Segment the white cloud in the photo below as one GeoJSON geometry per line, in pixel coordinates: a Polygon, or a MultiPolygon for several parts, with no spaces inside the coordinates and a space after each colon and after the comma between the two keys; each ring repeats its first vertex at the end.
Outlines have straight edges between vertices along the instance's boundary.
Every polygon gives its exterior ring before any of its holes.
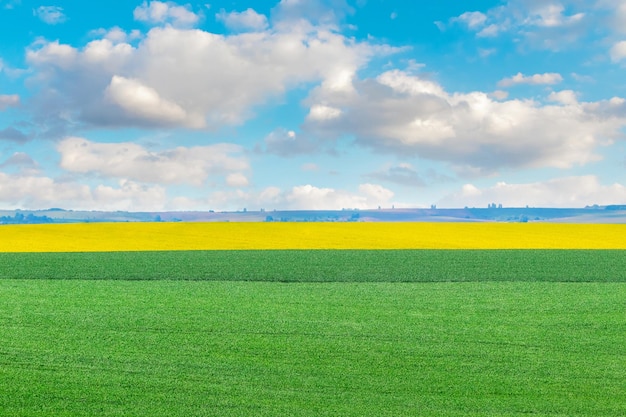
{"type": "Polygon", "coordinates": [[[33,15],[38,17],[39,19],[48,24],[55,25],[66,21],[66,17],[64,13],[62,7],[54,6],[41,6],[33,10],[33,15]]]}
{"type": "Polygon", "coordinates": [[[90,199],[89,188],[86,186],[81,186],[71,183],[56,182],[52,179],[47,177],[24,175],[10,175],[0,171],[0,201],[4,207],[17,208],[42,208],[54,206],[65,201],[75,203],[78,201],[90,199]]]}
{"type": "Polygon", "coordinates": [[[464,24],[471,29],[475,29],[483,26],[487,19],[486,15],[480,12],[465,12],[457,17],[451,19],[451,22],[459,22],[464,24]]]}
{"type": "Polygon", "coordinates": [[[543,27],[561,27],[561,26],[573,24],[580,21],[584,18],[585,14],[581,12],[571,15],[564,15],[565,8],[562,4],[554,3],[545,3],[531,9],[534,13],[525,20],[525,24],[543,27]]]}
{"type": "Polygon", "coordinates": [[[621,41],[616,43],[611,47],[610,52],[611,61],[614,62],[619,62],[625,59],[626,59],[626,41],[621,41]]]}
{"type": "Polygon", "coordinates": [[[250,8],[242,12],[233,12],[227,13],[223,8],[216,16],[216,20],[223,22],[228,29],[236,31],[260,31],[265,30],[268,26],[268,21],[266,16],[258,13],[254,10],[250,8]]]}
{"type": "Polygon", "coordinates": [[[198,23],[200,16],[194,13],[189,5],[182,6],[170,1],[166,2],[156,1],[144,1],[141,5],[135,8],[134,13],[134,19],[154,25],[169,23],[177,27],[191,27],[198,23]]]}
{"type": "Polygon", "coordinates": [[[572,71],[571,76],[577,81],[583,83],[591,83],[595,82],[595,80],[592,76],[580,74],[573,72],[572,71]]]}
{"type": "Polygon", "coordinates": [[[487,26],[480,30],[477,34],[478,37],[483,37],[487,38],[491,37],[495,37],[499,34],[502,29],[501,27],[495,24],[492,24],[487,26]]]}
{"type": "Polygon", "coordinates": [[[44,209],[52,207],[70,207],[76,210],[117,210],[140,211],[164,210],[166,202],[166,193],[164,188],[160,186],[147,186],[124,180],[120,181],[118,188],[105,185],[96,186],[93,189],[86,185],[73,182],[61,181],[48,177],[29,174],[9,174],[0,172],[0,203],[3,207],[11,209],[44,209]]]}
{"type": "Polygon", "coordinates": [[[240,173],[231,173],[233,174],[228,174],[226,178],[226,184],[231,187],[245,187],[249,185],[249,183],[248,179],[244,174],[240,173]]]}
{"type": "Polygon", "coordinates": [[[546,167],[567,168],[597,160],[595,149],[620,136],[620,131],[626,124],[626,106],[620,98],[603,101],[578,103],[570,93],[555,94],[552,98],[562,100],[557,104],[544,104],[531,100],[503,100],[495,101],[483,92],[449,93],[436,83],[394,69],[372,79],[355,82],[356,92],[349,96],[317,91],[306,101],[312,108],[319,103],[333,107],[341,106],[344,112],[332,119],[307,119],[305,129],[326,137],[335,138],[351,135],[357,144],[402,156],[417,155],[423,158],[448,162],[459,172],[473,171],[476,175],[490,174],[501,168],[546,167]]]}
{"type": "Polygon", "coordinates": [[[81,121],[97,125],[142,127],[170,125],[199,128],[205,126],[212,128],[241,123],[252,115],[252,108],[284,93],[288,89],[304,83],[319,83],[324,89],[350,91],[353,76],[371,57],[396,52],[393,48],[357,42],[331,30],[309,26],[305,28],[294,25],[281,30],[270,29],[260,32],[231,35],[219,35],[199,30],[182,30],[170,26],[152,28],[136,47],[117,39],[118,43],[106,38],[91,41],[81,49],[57,42],[39,41],[28,49],[26,58],[34,74],[31,81],[42,90],[34,99],[42,118],[56,117],[63,123],[81,121]]]}
{"type": "Polygon", "coordinates": [[[105,34],[105,39],[108,40],[113,43],[122,43],[127,41],[128,37],[127,33],[125,31],[118,27],[114,27],[107,32],[105,34]]]}
{"type": "Polygon", "coordinates": [[[609,185],[603,185],[595,175],[560,178],[533,183],[511,184],[500,182],[490,187],[481,189],[471,184],[464,185],[460,192],[448,196],[442,199],[438,204],[445,207],[485,207],[489,204],[494,203],[502,204],[506,207],[525,207],[526,205],[534,207],[582,207],[595,204],[603,205],[616,204],[622,204],[626,199],[626,186],[616,183],[609,185]]]}
{"type": "Polygon", "coordinates": [[[503,100],[507,99],[509,94],[507,91],[501,90],[496,90],[489,94],[489,96],[494,98],[498,100],[503,100]]]}
{"type": "Polygon", "coordinates": [[[563,79],[561,75],[557,73],[550,73],[536,74],[527,76],[519,72],[517,74],[509,78],[505,78],[498,82],[498,85],[504,87],[509,87],[515,85],[521,84],[538,85],[550,85],[557,84],[563,81],[563,79]]]}
{"type": "Polygon", "coordinates": [[[95,37],[100,37],[104,40],[110,41],[113,44],[125,43],[129,41],[140,39],[142,35],[140,31],[135,29],[128,33],[119,27],[115,26],[109,29],[100,28],[90,31],[90,36],[95,37]]]}
{"type": "Polygon", "coordinates": [[[59,69],[68,69],[75,65],[78,55],[78,51],[74,48],[65,44],[60,44],[58,40],[52,42],[38,41],[33,45],[39,48],[30,48],[27,50],[26,57],[27,61],[31,64],[42,67],[48,65],[51,67],[59,69]]]}
{"type": "MultiPolygon", "coordinates": [[[[107,178],[116,178],[148,183],[169,184],[192,184],[198,186],[202,185],[210,175],[226,175],[239,173],[249,169],[248,161],[241,154],[243,150],[239,145],[225,144],[191,147],[180,147],[158,152],[150,151],[136,143],[98,143],[75,137],[64,138],[56,147],[61,156],[60,166],[67,171],[86,174],[94,173],[107,178]]],[[[230,183],[235,182],[239,185],[243,182],[243,174],[229,178],[230,183]]]]}
{"type": "Polygon", "coordinates": [[[276,202],[285,207],[291,209],[334,210],[346,208],[368,209],[389,205],[390,201],[394,194],[393,192],[379,185],[373,184],[361,184],[358,189],[359,193],[353,193],[348,191],[331,188],[320,188],[310,185],[295,186],[289,192],[283,193],[276,202]]]}
{"type": "MultiPolygon", "coordinates": [[[[158,185],[150,186],[127,180],[120,180],[118,188],[104,185],[100,185],[94,188],[91,192],[91,201],[88,200],[88,204],[99,210],[149,211],[164,210],[167,202],[166,189],[158,185]]],[[[86,204],[84,202],[75,202],[74,205],[86,204]]]]}
{"type": "Polygon", "coordinates": [[[358,186],[356,191],[319,187],[308,184],[295,186],[286,190],[271,186],[258,191],[244,191],[240,189],[225,191],[217,191],[212,193],[205,198],[197,199],[185,197],[173,198],[167,205],[169,210],[196,210],[200,207],[218,210],[241,210],[242,208],[255,209],[263,208],[269,211],[273,209],[286,210],[330,210],[353,209],[372,209],[380,206],[389,207],[394,204],[398,208],[403,204],[391,202],[394,192],[376,184],[362,184],[358,186]]]}
{"type": "Polygon", "coordinates": [[[589,17],[586,13],[590,7],[587,2],[544,0],[509,0],[502,5],[494,7],[484,12],[466,12],[449,20],[449,24],[461,24],[476,33],[476,37],[487,38],[494,38],[498,36],[510,35],[517,44],[526,46],[530,45],[535,48],[557,50],[569,45],[574,45],[576,41],[589,33],[589,17]]]}
{"type": "Polygon", "coordinates": [[[105,91],[106,96],[119,106],[130,114],[136,117],[153,123],[157,125],[161,124],[170,125],[186,125],[190,127],[204,127],[204,121],[200,115],[195,116],[189,116],[183,108],[177,104],[160,97],[157,91],[147,86],[136,80],[127,79],[119,76],[113,76],[110,84],[105,91]]]}
{"type": "Polygon", "coordinates": [[[20,103],[20,99],[19,95],[0,95],[0,111],[7,109],[9,107],[14,107],[19,105],[20,103]]]}
{"type": "Polygon", "coordinates": [[[106,38],[104,39],[91,41],[86,45],[82,53],[82,57],[85,63],[95,66],[100,65],[102,69],[113,71],[123,66],[132,55],[135,50],[132,46],[123,42],[116,43],[106,38]]]}
{"type": "Polygon", "coordinates": [[[613,14],[615,18],[615,22],[617,30],[623,33],[626,33],[626,3],[622,1],[615,3],[613,1],[609,1],[609,4],[616,8],[613,14]]]}
{"type": "Polygon", "coordinates": [[[311,107],[307,116],[307,119],[312,120],[330,120],[341,116],[342,112],[340,109],[320,104],[321,105],[315,105],[311,107]]]}
{"type": "Polygon", "coordinates": [[[556,92],[551,92],[547,100],[560,103],[564,105],[573,105],[577,104],[578,100],[576,92],[569,90],[564,90],[556,92]]]}

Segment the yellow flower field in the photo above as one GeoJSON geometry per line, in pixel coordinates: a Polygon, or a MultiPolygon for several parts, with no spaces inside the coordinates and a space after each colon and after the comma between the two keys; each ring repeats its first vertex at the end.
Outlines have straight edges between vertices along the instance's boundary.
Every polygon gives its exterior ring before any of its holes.
{"type": "Polygon", "coordinates": [[[560,224],[538,223],[86,223],[82,224],[30,225],[12,225],[0,226],[0,252],[82,252],[164,250],[221,250],[244,249],[626,249],[626,224],[560,224]]]}

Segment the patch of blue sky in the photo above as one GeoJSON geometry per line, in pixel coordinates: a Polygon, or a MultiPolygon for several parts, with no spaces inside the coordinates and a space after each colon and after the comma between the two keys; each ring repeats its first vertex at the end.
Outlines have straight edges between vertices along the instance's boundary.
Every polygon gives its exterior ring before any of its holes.
{"type": "Polygon", "coordinates": [[[227,208],[262,206],[284,208],[450,204],[461,205],[520,204],[519,194],[525,194],[529,205],[574,205],[622,203],[626,198],[624,158],[626,34],[626,7],[612,2],[557,0],[547,3],[516,0],[414,2],[373,0],[275,0],[217,0],[210,2],[140,1],[79,2],[60,0],[44,5],[28,0],[0,2],[0,191],[0,204],[49,207],[56,193],[64,204],[98,209],[227,208]],[[31,184],[47,184],[45,191],[31,184]]]}

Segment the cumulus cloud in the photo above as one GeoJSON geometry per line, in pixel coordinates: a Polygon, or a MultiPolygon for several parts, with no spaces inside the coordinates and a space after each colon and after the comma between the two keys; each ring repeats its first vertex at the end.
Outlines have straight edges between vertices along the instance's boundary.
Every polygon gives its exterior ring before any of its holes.
{"type": "Polygon", "coordinates": [[[449,93],[436,83],[396,69],[384,73],[374,79],[367,79],[355,83],[355,92],[349,95],[317,91],[307,100],[311,108],[321,103],[341,110],[341,114],[331,119],[308,118],[304,128],[330,138],[352,135],[357,144],[400,155],[417,155],[423,158],[448,162],[460,172],[467,169],[482,174],[492,173],[499,168],[544,167],[566,168],[596,160],[595,148],[608,143],[620,135],[620,131],[626,124],[626,105],[623,99],[617,98],[603,101],[578,103],[572,100],[565,104],[567,94],[556,95],[562,102],[555,104],[544,104],[531,100],[507,100],[495,101],[483,92],[449,93]]]}
{"type": "Polygon", "coordinates": [[[498,82],[498,85],[504,87],[508,87],[520,84],[539,85],[550,85],[557,84],[563,81],[563,79],[561,75],[557,73],[550,73],[536,74],[527,76],[519,72],[517,74],[509,78],[505,78],[498,82]]]}
{"type": "Polygon", "coordinates": [[[19,105],[20,103],[20,99],[19,95],[0,95],[0,111],[7,109],[9,107],[14,107],[19,105]]]}
{"type": "Polygon", "coordinates": [[[60,181],[49,177],[27,174],[8,174],[0,171],[0,203],[3,207],[15,209],[43,209],[51,207],[70,207],[76,210],[117,210],[140,211],[163,210],[166,204],[166,193],[164,188],[160,186],[148,186],[125,180],[121,180],[118,187],[103,185],[92,188],[86,185],[74,182],[60,181]]]}
{"type": "Polygon", "coordinates": [[[54,181],[50,177],[23,175],[12,175],[0,172],[0,201],[4,207],[19,208],[43,208],[53,206],[64,201],[75,203],[77,201],[90,198],[88,187],[54,181]]]}
{"type": "Polygon", "coordinates": [[[216,20],[223,22],[228,29],[235,31],[260,31],[265,30],[268,26],[268,20],[266,16],[258,13],[254,10],[250,8],[242,12],[233,12],[227,13],[223,8],[216,16],[216,20]]]}
{"type": "MultiPolygon", "coordinates": [[[[38,41],[27,50],[26,59],[33,72],[32,85],[41,87],[33,101],[34,107],[44,118],[57,117],[60,121],[83,122],[96,125],[144,127],[170,125],[200,128],[206,126],[210,128],[241,123],[252,115],[252,108],[285,93],[288,89],[304,83],[319,83],[327,90],[339,90],[349,88],[355,73],[374,56],[392,53],[397,49],[353,40],[328,28],[292,25],[279,30],[272,28],[260,32],[220,35],[200,30],[186,30],[170,26],[152,28],[136,47],[125,43],[120,35],[114,42],[108,34],[79,48],[56,41],[38,41]]],[[[320,108],[320,116],[332,117],[332,109],[320,108]]]]}
{"type": "Polygon", "coordinates": [[[616,43],[611,47],[610,52],[611,61],[614,62],[619,62],[625,59],[626,59],[626,41],[621,41],[616,43]]]}
{"type": "Polygon", "coordinates": [[[118,187],[114,187],[106,185],[100,185],[91,190],[90,195],[91,198],[86,203],[96,207],[108,207],[103,210],[111,210],[144,211],[162,210],[166,207],[167,201],[166,189],[159,185],[149,186],[131,181],[127,180],[120,180],[118,187]]]}
{"type": "MultiPolygon", "coordinates": [[[[480,38],[493,38],[505,35],[511,35],[517,42],[520,38],[528,45],[542,49],[558,50],[567,45],[572,45],[577,40],[589,32],[585,29],[589,23],[587,14],[588,8],[583,6],[584,2],[531,0],[511,0],[500,6],[493,7],[485,12],[469,11],[449,20],[447,25],[461,25],[473,32],[480,38]]],[[[446,26],[441,23],[441,27],[446,26]]]]}
{"type": "Polygon", "coordinates": [[[198,23],[200,16],[193,12],[190,5],[181,6],[171,1],[166,2],[156,1],[144,1],[140,6],[136,7],[133,14],[135,19],[149,24],[156,25],[168,23],[178,27],[191,27],[198,23]]]}
{"type": "Polygon", "coordinates": [[[140,182],[166,184],[190,184],[198,186],[202,185],[210,175],[226,175],[239,174],[228,178],[229,185],[241,186],[245,178],[242,172],[250,169],[247,159],[241,155],[242,149],[239,145],[225,144],[191,147],[180,147],[158,152],[150,151],[136,143],[99,143],[76,137],[68,137],[58,143],[57,149],[61,156],[60,167],[73,173],[96,174],[106,178],[116,178],[140,182]]]}
{"type": "Polygon", "coordinates": [[[290,209],[336,210],[346,208],[369,209],[389,205],[395,193],[379,185],[366,183],[359,186],[357,193],[331,188],[321,188],[310,185],[306,185],[296,186],[287,192],[274,196],[275,203],[290,209]]]}
{"type": "Polygon", "coordinates": [[[490,93],[489,96],[498,100],[503,100],[507,99],[509,94],[507,91],[501,90],[497,90],[490,93]]]}
{"type": "Polygon", "coordinates": [[[560,103],[564,105],[574,105],[578,102],[577,93],[571,90],[563,90],[556,92],[551,92],[548,97],[548,100],[551,101],[560,103]]]}
{"type": "Polygon", "coordinates": [[[444,198],[439,202],[439,206],[452,207],[484,207],[492,203],[499,203],[506,207],[524,207],[528,205],[534,207],[582,207],[595,204],[603,205],[616,204],[622,204],[626,199],[626,186],[616,183],[609,185],[603,185],[595,175],[558,178],[540,182],[516,184],[510,184],[503,182],[499,182],[493,186],[481,189],[471,184],[464,185],[460,191],[444,198]]]}
{"type": "Polygon", "coordinates": [[[101,65],[101,70],[113,72],[124,65],[131,56],[135,49],[130,45],[121,41],[115,42],[107,38],[99,40],[95,40],[86,45],[81,56],[83,63],[92,66],[101,65]]]}
{"type": "Polygon", "coordinates": [[[33,15],[37,17],[44,22],[51,25],[55,25],[66,21],[66,17],[64,13],[62,7],[54,6],[41,6],[33,10],[33,15]]]}
{"type": "Polygon", "coordinates": [[[111,82],[105,91],[105,96],[113,102],[131,115],[135,117],[157,125],[186,125],[190,127],[203,127],[205,124],[201,115],[190,116],[182,107],[177,104],[160,97],[157,91],[149,87],[144,85],[139,81],[118,76],[113,76],[111,82]]]}
{"type": "Polygon", "coordinates": [[[465,12],[457,17],[451,19],[451,22],[456,22],[461,23],[465,25],[471,29],[475,29],[483,26],[487,20],[487,16],[483,13],[474,11],[475,12],[465,12]]]}
{"type": "Polygon", "coordinates": [[[33,44],[33,47],[28,49],[26,54],[26,58],[29,63],[36,66],[45,67],[49,70],[55,69],[68,69],[75,65],[78,54],[78,50],[66,44],[60,44],[58,40],[52,42],[48,42],[43,40],[39,40],[33,44]]]}
{"type": "Polygon", "coordinates": [[[117,26],[107,29],[101,28],[90,31],[90,36],[104,40],[108,40],[113,44],[120,44],[139,39],[143,36],[140,31],[135,29],[129,32],[124,31],[123,29],[117,26]]]}
{"type": "Polygon", "coordinates": [[[321,121],[334,119],[341,116],[342,112],[341,109],[332,107],[322,104],[318,104],[311,107],[306,119],[312,120],[316,120],[321,121]]]}
{"type": "Polygon", "coordinates": [[[272,186],[259,190],[243,190],[239,189],[213,192],[205,198],[175,197],[168,204],[168,210],[191,210],[200,207],[211,208],[218,210],[240,210],[244,208],[263,208],[267,210],[277,209],[282,210],[330,210],[353,209],[372,209],[382,206],[388,207],[395,204],[398,208],[401,204],[391,202],[394,192],[379,185],[366,183],[358,186],[356,190],[346,190],[327,187],[319,187],[309,184],[296,186],[285,190],[272,186]]]}
{"type": "Polygon", "coordinates": [[[578,13],[567,15],[565,13],[565,7],[561,4],[548,2],[535,6],[532,10],[533,14],[526,19],[526,24],[541,27],[560,27],[574,24],[580,21],[585,17],[585,13],[580,12],[578,13]]]}
{"type": "Polygon", "coordinates": [[[239,173],[232,173],[227,175],[226,179],[226,183],[228,186],[235,187],[245,187],[249,185],[249,182],[247,177],[243,174],[238,172],[239,173]]]}

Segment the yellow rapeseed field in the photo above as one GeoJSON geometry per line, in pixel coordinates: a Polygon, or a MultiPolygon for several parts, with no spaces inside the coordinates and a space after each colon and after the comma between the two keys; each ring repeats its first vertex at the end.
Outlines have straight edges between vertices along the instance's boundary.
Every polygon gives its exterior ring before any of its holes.
{"type": "Polygon", "coordinates": [[[530,223],[87,223],[83,224],[25,225],[10,225],[0,226],[0,252],[69,252],[167,250],[293,249],[626,249],[626,224],[564,224],[530,223]]]}

